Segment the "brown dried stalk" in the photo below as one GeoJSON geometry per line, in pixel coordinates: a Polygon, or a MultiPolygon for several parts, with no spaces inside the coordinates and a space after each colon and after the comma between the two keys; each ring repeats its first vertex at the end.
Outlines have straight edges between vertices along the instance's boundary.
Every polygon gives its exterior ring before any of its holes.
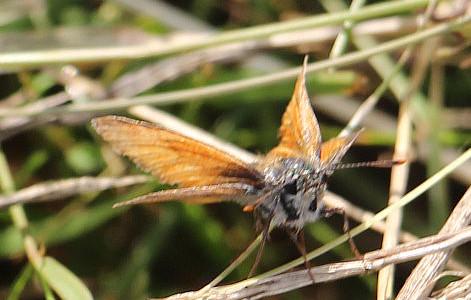
{"type": "MultiPolygon", "coordinates": [[[[453,248],[443,251],[422,258],[401,289],[396,299],[398,300],[409,299],[421,299],[429,295],[433,285],[431,284],[435,277],[442,271],[451,255],[453,248]]],[[[456,206],[445,224],[440,231],[440,234],[448,234],[456,232],[470,224],[471,220],[471,187],[470,187],[456,206]]]]}
{"type": "Polygon", "coordinates": [[[465,299],[471,295],[471,274],[468,275],[459,280],[452,282],[444,288],[440,290],[433,293],[430,299],[437,300],[454,300],[465,299]]]}
{"type": "Polygon", "coordinates": [[[296,271],[285,273],[262,279],[253,278],[230,285],[197,291],[184,293],[171,296],[163,299],[228,299],[232,300],[241,299],[259,299],[265,297],[279,294],[313,284],[312,280],[309,273],[313,274],[315,283],[326,282],[373,272],[391,264],[396,264],[413,260],[432,253],[445,250],[449,251],[467,242],[471,241],[471,227],[469,226],[459,231],[449,234],[442,234],[428,237],[409,243],[403,244],[393,248],[385,250],[378,250],[365,254],[363,259],[329,264],[311,268],[309,272],[305,270],[296,271]]]}
{"type": "Polygon", "coordinates": [[[84,177],[60,180],[49,182],[36,184],[13,193],[0,196],[0,208],[4,208],[16,204],[33,203],[57,200],[78,194],[105,190],[105,189],[122,187],[147,182],[149,181],[149,176],[143,175],[133,175],[118,178],[108,177],[84,177]]]}

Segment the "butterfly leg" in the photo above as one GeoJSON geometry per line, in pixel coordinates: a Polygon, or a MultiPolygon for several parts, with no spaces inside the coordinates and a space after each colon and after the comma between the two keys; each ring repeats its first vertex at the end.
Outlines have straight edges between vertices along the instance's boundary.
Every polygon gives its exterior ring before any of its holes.
{"type": "Polygon", "coordinates": [[[269,232],[271,220],[271,217],[270,220],[264,224],[263,225],[262,238],[254,263],[249,272],[248,277],[249,278],[253,275],[261,260],[261,259],[266,242],[269,238],[269,232]]]}
{"type": "MultiPolygon", "coordinates": [[[[249,279],[252,276],[260,262],[263,251],[267,240],[269,240],[270,226],[272,220],[274,216],[276,207],[278,204],[279,199],[276,199],[273,205],[269,208],[265,206],[263,202],[258,201],[257,205],[254,210],[255,220],[256,218],[256,224],[257,230],[262,229],[262,239],[254,264],[251,269],[248,275],[249,279]]],[[[267,200],[268,196],[266,194],[263,198],[263,201],[267,200]]]]}
{"type": "Polygon", "coordinates": [[[299,252],[300,252],[304,259],[304,264],[309,276],[313,283],[315,283],[314,275],[311,270],[311,266],[310,262],[307,258],[306,246],[305,244],[304,231],[302,228],[300,231],[291,229],[292,228],[286,228],[286,231],[288,235],[293,242],[296,246],[299,252]]]}
{"type": "Polygon", "coordinates": [[[324,208],[322,214],[323,216],[327,218],[335,214],[339,214],[343,216],[343,230],[348,236],[348,241],[351,249],[357,259],[362,259],[363,257],[362,255],[356,246],[356,245],[350,233],[350,229],[349,222],[344,209],[339,207],[335,207],[337,208],[324,208]]]}

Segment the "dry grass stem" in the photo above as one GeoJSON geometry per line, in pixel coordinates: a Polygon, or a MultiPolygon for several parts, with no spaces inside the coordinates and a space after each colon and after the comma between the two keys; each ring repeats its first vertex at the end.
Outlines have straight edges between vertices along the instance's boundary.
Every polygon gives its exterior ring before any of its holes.
{"type": "Polygon", "coordinates": [[[116,178],[106,177],[85,177],[66,179],[43,183],[39,183],[7,195],[0,195],[0,208],[4,208],[16,204],[35,203],[40,202],[51,201],[68,197],[79,194],[100,191],[112,188],[116,188],[148,182],[150,177],[143,175],[133,175],[116,178]]]}
{"type": "MultiPolygon", "coordinates": [[[[373,218],[374,214],[359,207],[354,205],[350,202],[339,196],[329,191],[327,191],[323,199],[328,207],[340,207],[344,209],[348,217],[355,221],[360,223],[367,222],[373,218]]],[[[452,258],[448,262],[447,266],[451,269],[456,270],[467,273],[471,272],[471,269],[467,266],[456,260],[452,258]]],[[[407,231],[401,230],[398,237],[402,243],[410,242],[414,241],[418,239],[418,237],[407,231]]],[[[382,221],[374,223],[370,228],[383,235],[386,230],[386,223],[382,221]]]]}
{"type": "MultiPolygon", "coordinates": [[[[414,65],[411,77],[412,81],[404,99],[400,99],[400,104],[395,146],[393,159],[403,159],[411,157],[412,129],[412,108],[411,103],[413,94],[415,94],[420,84],[422,83],[424,75],[432,55],[432,50],[426,51],[427,47],[433,49],[430,44],[430,40],[426,40],[420,47],[418,52],[421,54],[414,65]]],[[[408,162],[404,164],[393,166],[391,172],[391,177],[389,193],[388,205],[391,205],[400,199],[406,192],[409,175],[409,168],[410,164],[408,162]]],[[[386,230],[383,236],[382,249],[388,249],[394,247],[398,242],[401,229],[402,219],[402,209],[398,209],[390,214],[385,220],[386,226],[386,230]]],[[[394,293],[394,283],[395,265],[390,265],[378,272],[377,297],[378,300],[391,299],[394,293]]],[[[437,3],[436,1],[431,1],[428,6],[418,27],[420,29],[427,23],[433,13],[437,3]]],[[[410,45],[404,52],[400,59],[400,63],[404,63],[409,57],[415,47],[410,45]]]]}
{"type": "Polygon", "coordinates": [[[230,43],[251,40],[256,40],[265,38],[277,33],[288,32],[309,28],[313,28],[342,23],[346,20],[361,21],[369,19],[373,17],[380,17],[393,14],[395,12],[407,12],[424,6],[427,2],[423,0],[402,0],[391,3],[383,3],[370,5],[360,10],[351,13],[341,12],[330,14],[317,15],[312,17],[307,17],[300,19],[262,25],[236,30],[224,32],[213,36],[196,37],[190,40],[182,41],[176,44],[164,44],[153,41],[147,42],[144,47],[132,45],[119,51],[112,48],[104,50],[103,49],[84,49],[71,55],[67,49],[53,49],[40,54],[33,51],[26,51],[10,53],[2,53],[0,56],[0,66],[5,67],[32,66],[40,64],[55,63],[67,63],[71,61],[63,58],[73,58],[74,62],[101,61],[109,59],[135,59],[173,54],[230,43]]]}
{"type": "MultiPolygon", "coordinates": [[[[12,136],[24,131],[54,121],[58,117],[48,116],[44,118],[37,118],[33,119],[29,117],[12,117],[4,118],[0,119],[0,142],[12,136]]],[[[35,111],[39,112],[53,107],[56,107],[65,103],[70,100],[70,96],[65,92],[59,92],[59,93],[40,99],[35,100],[33,103],[23,106],[23,108],[28,110],[35,111]]]]}
{"type": "MultiPolygon", "coordinates": [[[[41,112],[42,115],[47,114],[58,115],[62,114],[105,111],[109,112],[124,109],[133,105],[150,104],[166,104],[200,99],[213,96],[220,96],[225,94],[243,90],[256,86],[261,86],[274,83],[293,78],[299,73],[300,69],[299,67],[276,73],[253,78],[234,81],[227,83],[215,84],[208,87],[187,89],[174,92],[161,93],[154,95],[141,96],[130,99],[111,99],[97,103],[80,103],[63,106],[62,108],[52,109],[41,112]]],[[[325,60],[309,64],[307,68],[308,73],[325,69],[331,67],[344,66],[353,64],[380,53],[389,52],[426,39],[436,35],[452,31],[461,26],[471,21],[471,16],[466,16],[449,22],[437,25],[425,30],[394,40],[389,41],[374,47],[350,53],[334,59],[325,60]]],[[[37,113],[20,109],[0,109],[0,116],[25,115],[36,115],[37,113]]]]}
{"type": "MultiPolygon", "coordinates": [[[[402,159],[410,157],[410,153],[412,130],[412,124],[410,100],[406,100],[401,103],[399,113],[395,147],[393,159],[402,159]]],[[[407,162],[401,165],[392,166],[389,194],[388,205],[392,204],[399,200],[406,192],[409,175],[409,169],[410,163],[407,162]]],[[[398,244],[402,221],[402,209],[398,209],[390,214],[385,220],[386,226],[382,243],[382,249],[389,249],[398,244]]],[[[391,265],[379,271],[378,276],[377,298],[380,300],[392,297],[394,285],[394,265],[391,265]]]]}
{"type": "Polygon", "coordinates": [[[432,300],[443,300],[445,299],[450,300],[454,300],[465,299],[471,295],[471,274],[468,275],[459,280],[452,282],[442,289],[433,293],[430,298],[432,300]]]}
{"type": "MultiPolygon", "coordinates": [[[[421,299],[428,296],[433,286],[432,282],[434,279],[445,266],[447,261],[451,255],[453,249],[448,249],[448,250],[436,253],[422,258],[401,289],[396,299],[400,300],[405,299],[421,299]]],[[[460,230],[470,224],[471,220],[471,187],[466,192],[454,209],[445,224],[440,231],[440,234],[451,234],[460,230]]]]}
{"type": "MultiPolygon", "coordinates": [[[[417,259],[423,256],[445,250],[453,249],[467,242],[471,241],[471,227],[467,227],[459,231],[451,234],[441,234],[425,238],[409,243],[403,244],[387,250],[379,250],[371,252],[365,254],[363,259],[329,264],[311,268],[310,272],[314,275],[315,283],[326,282],[373,272],[378,270],[388,265],[401,263],[417,259]]],[[[292,290],[307,286],[312,284],[312,280],[307,270],[301,270],[281,274],[261,279],[254,278],[230,285],[211,288],[200,291],[190,292],[174,295],[164,299],[258,299],[283,293],[292,290]]]]}
{"type": "MultiPolygon", "coordinates": [[[[323,96],[315,99],[314,104],[315,109],[335,118],[338,122],[348,123],[350,118],[360,106],[357,102],[345,97],[337,96],[323,96]],[[342,111],[337,108],[342,106],[342,111]]],[[[391,133],[394,133],[397,126],[396,121],[388,115],[379,111],[373,111],[368,114],[365,114],[365,119],[361,122],[368,128],[373,128],[379,131],[391,133]]],[[[466,185],[471,185],[471,162],[466,162],[452,173],[452,178],[466,185]]],[[[460,154],[457,150],[449,148],[451,149],[444,149],[440,154],[440,159],[445,165],[455,160],[460,154]]],[[[418,152],[413,154],[421,161],[425,162],[428,158],[428,153],[419,147],[418,152]]]]}

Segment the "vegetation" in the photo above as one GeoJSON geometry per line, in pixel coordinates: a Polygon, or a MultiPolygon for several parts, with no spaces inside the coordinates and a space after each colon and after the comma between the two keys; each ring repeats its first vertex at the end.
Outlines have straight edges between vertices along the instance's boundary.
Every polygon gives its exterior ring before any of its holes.
{"type": "MultiPolygon", "coordinates": [[[[216,138],[241,159],[255,159],[241,148],[261,155],[276,145],[278,127],[304,56],[309,55],[307,86],[325,140],[358,128],[365,128],[344,161],[352,162],[395,158],[408,160],[406,164],[390,169],[349,169],[337,171],[328,184],[332,199],[339,195],[361,210],[346,209],[352,229],[356,244],[362,253],[382,248],[383,235],[373,221],[360,220],[366,212],[377,212],[393,203],[397,203],[375,216],[375,223],[386,217],[384,241],[389,247],[419,237],[437,234],[461,198],[469,204],[453,222],[471,223],[463,212],[471,210],[469,196],[462,197],[471,183],[470,140],[470,15],[464,1],[404,0],[347,3],[341,0],[297,1],[226,1],[204,0],[182,1],[119,0],[111,1],[4,1],[0,3],[0,189],[0,299],[140,299],[165,296],[201,288],[216,278],[215,285],[244,281],[254,261],[258,236],[252,216],[243,212],[236,202],[203,206],[178,203],[113,209],[112,204],[167,187],[146,175],[126,159],[114,154],[92,129],[89,120],[98,115],[117,114],[155,122],[198,139],[216,138]],[[216,277],[242,253],[248,258],[235,261],[233,272],[216,277]]],[[[383,298],[398,294],[415,265],[409,262],[384,271],[313,285],[278,296],[282,299],[318,299],[383,298]]],[[[306,226],[306,245],[314,266],[355,258],[342,231],[343,218],[336,216],[306,226]]],[[[283,230],[274,230],[258,269],[259,279],[290,270],[303,262],[296,247],[283,230]]],[[[435,290],[469,273],[469,244],[455,250],[447,268],[460,271],[458,278],[448,276],[438,282],[435,290]]]]}

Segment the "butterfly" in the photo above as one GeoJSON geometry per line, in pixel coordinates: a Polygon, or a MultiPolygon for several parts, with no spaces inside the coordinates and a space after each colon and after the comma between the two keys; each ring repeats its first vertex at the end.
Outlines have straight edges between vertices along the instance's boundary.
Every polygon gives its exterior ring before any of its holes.
{"type": "MultiPolygon", "coordinates": [[[[280,143],[255,163],[250,164],[214,147],[160,126],[119,116],[106,116],[93,119],[92,124],[98,134],[118,153],[128,157],[142,169],[158,178],[161,182],[178,186],[177,188],[159,191],[117,204],[115,206],[155,203],[177,200],[193,204],[204,204],[225,201],[236,201],[244,207],[244,211],[253,211],[257,219],[265,228],[265,238],[270,226],[287,228],[295,232],[300,232],[305,225],[326,216],[330,216],[334,210],[326,208],[322,200],[327,184],[328,179],[336,169],[348,167],[348,164],[341,165],[340,161],[359,135],[359,131],[346,136],[333,138],[325,142],[322,141],[320,129],[308,96],[305,83],[306,61],[296,81],[292,97],[283,115],[279,131],[280,143]]],[[[350,164],[357,166],[389,166],[394,163],[377,162],[350,164]]]]}

